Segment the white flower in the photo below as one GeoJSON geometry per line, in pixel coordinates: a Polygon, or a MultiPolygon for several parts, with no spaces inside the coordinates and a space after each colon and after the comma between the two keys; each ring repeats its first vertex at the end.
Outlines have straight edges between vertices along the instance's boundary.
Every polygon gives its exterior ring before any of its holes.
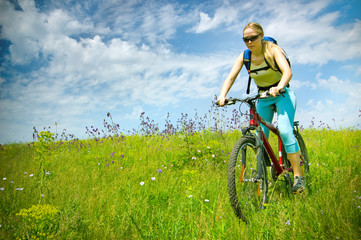
{"type": "Polygon", "coordinates": [[[29,177],[33,177],[33,174],[30,174],[29,177]]]}
{"type": "Polygon", "coordinates": [[[193,198],[193,195],[189,195],[188,198],[193,198]]]}
{"type": "Polygon", "coordinates": [[[24,189],[22,188],[16,188],[17,191],[22,191],[24,189]]]}
{"type": "Polygon", "coordinates": [[[196,160],[197,158],[196,157],[192,157],[192,160],[196,160]]]}
{"type": "Polygon", "coordinates": [[[1,191],[4,191],[4,188],[0,188],[1,191]]]}
{"type": "Polygon", "coordinates": [[[290,226],[291,224],[289,219],[286,223],[286,224],[290,226]]]}
{"type": "Polygon", "coordinates": [[[203,201],[208,202],[211,200],[206,199],[203,201]]]}
{"type": "Polygon", "coordinates": [[[151,178],[152,182],[153,181],[157,179],[154,177],[151,178]]]}
{"type": "Polygon", "coordinates": [[[4,182],[7,178],[3,178],[4,182]]]}
{"type": "Polygon", "coordinates": [[[142,180],[142,182],[140,182],[140,185],[143,186],[145,184],[142,180]]]}

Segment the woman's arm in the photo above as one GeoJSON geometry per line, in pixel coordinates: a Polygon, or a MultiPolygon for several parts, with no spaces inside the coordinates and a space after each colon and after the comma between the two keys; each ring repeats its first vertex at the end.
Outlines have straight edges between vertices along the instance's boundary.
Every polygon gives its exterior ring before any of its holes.
{"type": "Polygon", "coordinates": [[[227,94],[232,86],[239,73],[243,66],[243,51],[238,57],[235,62],[229,74],[225,80],[222,87],[220,94],[217,101],[220,106],[223,106],[225,103],[225,98],[227,94]]]}
{"type": "Polygon", "coordinates": [[[292,77],[292,72],[288,62],[284,55],[282,50],[280,47],[276,46],[272,47],[274,58],[279,68],[282,73],[282,77],[277,87],[272,87],[269,91],[272,96],[280,95],[279,94],[279,90],[280,90],[287,86],[290,81],[292,77]]]}

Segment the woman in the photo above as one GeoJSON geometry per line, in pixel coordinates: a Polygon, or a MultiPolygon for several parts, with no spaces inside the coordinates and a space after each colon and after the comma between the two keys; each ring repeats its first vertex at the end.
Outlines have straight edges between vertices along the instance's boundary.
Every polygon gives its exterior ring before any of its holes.
{"type": "MultiPolygon", "coordinates": [[[[294,185],[292,188],[292,193],[301,193],[304,189],[304,180],[300,171],[300,166],[299,147],[293,132],[293,127],[296,105],[296,97],[289,85],[292,76],[292,72],[288,62],[283,53],[282,49],[275,44],[263,40],[264,34],[263,30],[260,24],[256,23],[250,23],[243,29],[243,39],[247,47],[252,52],[251,65],[251,70],[259,69],[267,67],[267,62],[271,68],[249,74],[255,81],[260,92],[268,90],[272,97],[259,99],[256,105],[257,110],[261,117],[268,122],[272,122],[274,113],[271,105],[276,105],[278,120],[278,128],[289,159],[293,168],[294,176],[294,185]],[[286,89],[286,93],[281,96],[278,92],[282,89],[286,89]]],[[[243,53],[241,53],[234,64],[231,71],[223,84],[220,95],[217,101],[220,106],[224,106],[226,96],[243,66],[243,53]]],[[[263,130],[268,138],[269,130],[262,125],[263,130]]]]}

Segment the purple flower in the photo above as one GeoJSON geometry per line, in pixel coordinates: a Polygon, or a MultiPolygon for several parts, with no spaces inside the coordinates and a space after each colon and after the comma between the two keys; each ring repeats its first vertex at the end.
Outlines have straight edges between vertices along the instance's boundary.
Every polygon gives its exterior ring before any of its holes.
{"type": "Polygon", "coordinates": [[[162,170],[160,169],[158,169],[158,173],[162,173],[162,170]]]}

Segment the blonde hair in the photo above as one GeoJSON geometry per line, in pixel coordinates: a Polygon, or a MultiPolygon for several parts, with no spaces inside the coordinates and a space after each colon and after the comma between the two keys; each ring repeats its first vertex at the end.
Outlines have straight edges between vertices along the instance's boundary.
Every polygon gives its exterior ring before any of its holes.
{"type": "MultiPolygon", "coordinates": [[[[262,51],[265,59],[269,65],[272,69],[277,70],[276,64],[274,58],[272,48],[274,46],[278,46],[273,43],[268,41],[264,41],[262,38],[262,51]]],[[[248,28],[252,29],[261,35],[264,35],[264,32],[262,27],[259,23],[251,22],[250,23],[246,25],[243,31],[247,29],[248,28]]]]}

